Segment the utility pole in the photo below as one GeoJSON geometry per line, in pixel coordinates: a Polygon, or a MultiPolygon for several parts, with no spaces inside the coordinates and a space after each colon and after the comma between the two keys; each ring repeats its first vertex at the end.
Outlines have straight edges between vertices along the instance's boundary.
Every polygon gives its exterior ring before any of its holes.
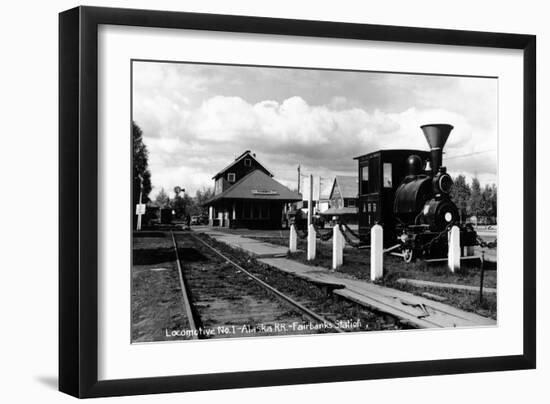
{"type": "Polygon", "coordinates": [[[299,164],[297,168],[298,181],[297,188],[297,192],[300,193],[300,187],[301,189],[300,183],[301,185],[301,167],[299,164]]]}
{"type": "Polygon", "coordinates": [[[318,185],[318,196],[317,207],[317,211],[320,212],[321,193],[321,186],[322,178],[323,177],[319,176],[318,185]]]}
{"type": "Polygon", "coordinates": [[[309,184],[308,205],[308,222],[307,220],[308,228],[312,224],[312,220],[313,210],[312,206],[313,198],[313,176],[314,175],[310,174],[309,179],[309,184]]]}

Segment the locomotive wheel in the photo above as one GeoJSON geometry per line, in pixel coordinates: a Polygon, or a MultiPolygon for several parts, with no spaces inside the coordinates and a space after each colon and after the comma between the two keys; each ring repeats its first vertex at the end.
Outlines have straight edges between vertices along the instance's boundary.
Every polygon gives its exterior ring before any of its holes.
{"type": "Polygon", "coordinates": [[[414,257],[413,250],[409,248],[405,248],[407,249],[403,249],[403,257],[405,262],[408,263],[412,262],[412,261],[414,257]]]}

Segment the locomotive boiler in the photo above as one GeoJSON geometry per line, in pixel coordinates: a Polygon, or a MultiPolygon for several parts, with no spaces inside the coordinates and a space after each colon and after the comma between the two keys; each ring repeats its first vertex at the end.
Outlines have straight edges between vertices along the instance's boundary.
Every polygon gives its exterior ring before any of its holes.
{"type": "Polygon", "coordinates": [[[461,247],[473,247],[476,243],[476,232],[469,226],[461,226],[458,210],[450,195],[453,184],[452,179],[442,164],[444,146],[454,126],[446,124],[431,124],[421,126],[431,151],[409,149],[401,150],[382,150],[357,157],[359,168],[359,234],[361,238],[367,239],[373,224],[381,224],[384,229],[384,242],[387,247],[399,248],[404,259],[409,262],[415,257],[443,258],[447,255],[448,231],[452,225],[458,225],[461,233],[461,247]]]}

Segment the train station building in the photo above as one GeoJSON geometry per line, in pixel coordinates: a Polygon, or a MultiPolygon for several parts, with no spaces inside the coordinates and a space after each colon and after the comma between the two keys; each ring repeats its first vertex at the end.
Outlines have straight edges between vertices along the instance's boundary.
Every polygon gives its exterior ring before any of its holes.
{"type": "Polygon", "coordinates": [[[287,204],[303,200],[301,195],[297,192],[291,190],[273,178],[273,174],[258,161],[255,154],[245,151],[226,167],[220,171],[213,177],[214,183],[214,196],[203,204],[209,208],[209,224],[213,226],[241,228],[279,229],[285,225],[287,204]]]}

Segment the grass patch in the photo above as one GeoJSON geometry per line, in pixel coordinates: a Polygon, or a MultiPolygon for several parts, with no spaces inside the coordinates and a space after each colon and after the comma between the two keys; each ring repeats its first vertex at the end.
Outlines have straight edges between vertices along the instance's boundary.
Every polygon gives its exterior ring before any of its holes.
{"type": "Polygon", "coordinates": [[[493,293],[484,293],[482,301],[480,301],[478,292],[460,290],[444,288],[423,287],[419,287],[409,284],[393,283],[388,286],[418,295],[421,295],[426,292],[443,297],[447,299],[444,303],[469,312],[473,312],[482,316],[491,318],[497,320],[497,295],[493,293]]]}

